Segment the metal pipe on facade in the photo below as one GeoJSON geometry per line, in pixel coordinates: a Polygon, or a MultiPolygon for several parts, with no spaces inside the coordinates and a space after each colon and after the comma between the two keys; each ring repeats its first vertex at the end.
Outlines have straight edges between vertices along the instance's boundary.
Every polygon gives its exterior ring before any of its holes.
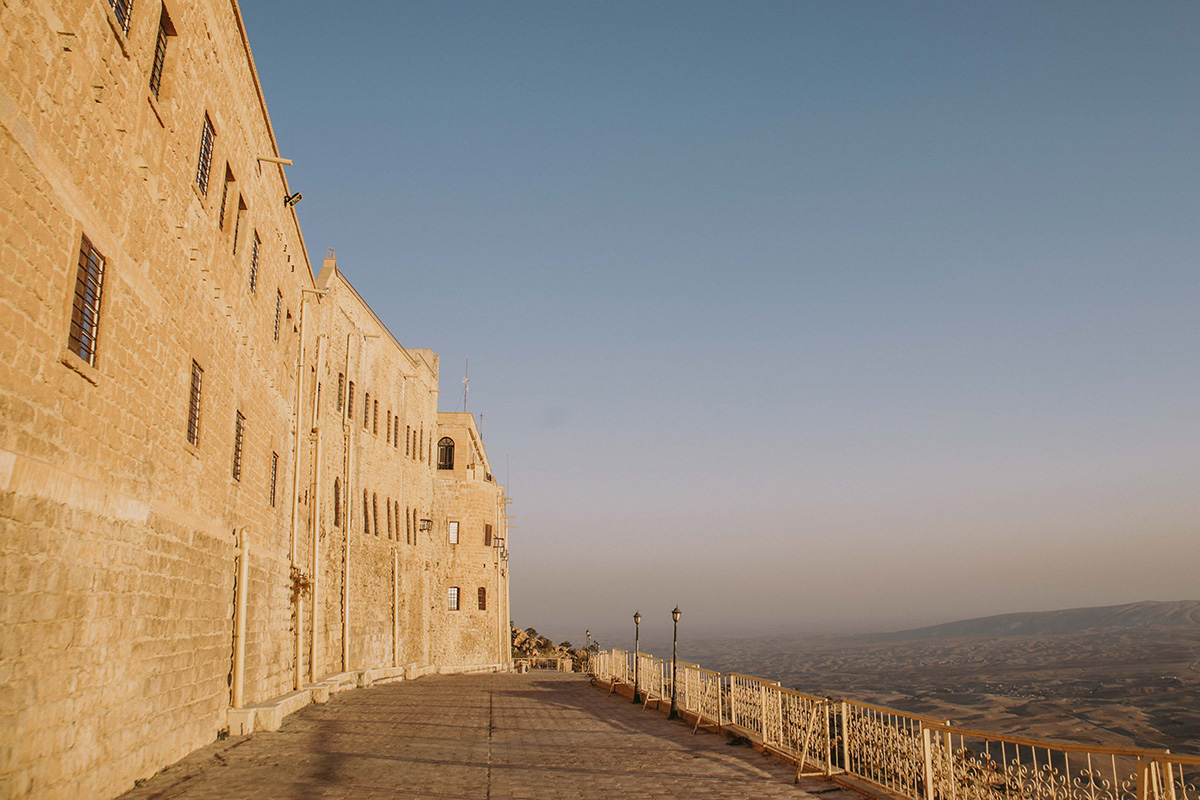
{"type": "MultiPolygon", "coordinates": [[[[316,682],[318,675],[319,650],[318,645],[320,614],[320,560],[319,555],[320,529],[323,517],[321,511],[321,469],[323,461],[323,453],[320,418],[320,392],[317,390],[313,406],[313,429],[315,452],[315,460],[312,493],[313,499],[311,521],[311,568],[312,614],[309,677],[311,682],[316,682]]],[[[321,334],[318,340],[317,379],[318,387],[324,372],[328,340],[326,334],[321,334]]]]}
{"type": "Polygon", "coordinates": [[[350,594],[349,590],[350,568],[350,533],[352,526],[352,512],[354,507],[351,483],[351,452],[353,441],[353,427],[350,423],[349,385],[350,381],[350,350],[353,333],[347,334],[346,355],[347,398],[343,408],[344,462],[343,466],[345,479],[344,550],[342,590],[343,611],[342,654],[342,671],[348,671],[350,659],[350,594]]]}
{"type": "MultiPolygon", "coordinates": [[[[301,428],[301,419],[303,411],[303,393],[305,369],[306,331],[305,307],[308,299],[302,292],[299,310],[299,341],[296,365],[296,386],[295,403],[292,416],[294,445],[293,453],[291,513],[290,566],[292,570],[298,569],[297,559],[299,512],[300,456],[302,447],[301,428]]],[[[303,600],[299,593],[294,593],[295,634],[294,653],[294,688],[299,689],[302,682],[303,634],[303,600]]]]}
{"type": "Polygon", "coordinates": [[[231,707],[240,709],[243,705],[244,687],[245,639],[248,589],[248,567],[249,547],[246,530],[243,526],[238,532],[238,562],[235,595],[233,666],[231,693],[231,707]]]}

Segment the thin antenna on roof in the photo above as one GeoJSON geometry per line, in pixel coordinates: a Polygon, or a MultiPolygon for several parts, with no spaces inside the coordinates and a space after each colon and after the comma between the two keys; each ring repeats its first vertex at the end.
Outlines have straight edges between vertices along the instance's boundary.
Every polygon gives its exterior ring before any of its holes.
{"type": "Polygon", "coordinates": [[[469,387],[469,359],[467,359],[464,377],[462,380],[464,386],[463,401],[463,408],[464,412],[467,412],[467,402],[469,387]]]}

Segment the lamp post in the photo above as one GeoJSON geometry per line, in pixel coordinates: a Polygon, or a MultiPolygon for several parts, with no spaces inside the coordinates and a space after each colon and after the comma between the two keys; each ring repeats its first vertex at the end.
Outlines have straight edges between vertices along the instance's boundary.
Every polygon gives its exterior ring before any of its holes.
{"type": "Polygon", "coordinates": [[[640,612],[635,611],[633,618],[635,625],[635,636],[634,689],[632,702],[636,704],[640,701],[639,696],[639,673],[640,651],[639,647],[640,635],[640,625],[641,617],[640,612]]]}
{"type": "Polygon", "coordinates": [[[681,611],[677,605],[671,613],[673,621],[673,643],[671,673],[671,702],[669,715],[669,719],[674,719],[678,717],[677,708],[677,692],[676,688],[677,684],[676,676],[677,668],[677,638],[678,622],[681,616],[681,611]]]}

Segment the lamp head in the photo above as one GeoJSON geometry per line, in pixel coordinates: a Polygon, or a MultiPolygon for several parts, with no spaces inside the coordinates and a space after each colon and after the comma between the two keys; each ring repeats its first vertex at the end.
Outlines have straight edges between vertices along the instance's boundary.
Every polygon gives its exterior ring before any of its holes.
{"type": "Polygon", "coordinates": [[[676,622],[678,622],[681,616],[681,612],[678,606],[676,606],[671,613],[672,619],[676,622]]]}
{"type": "Polygon", "coordinates": [[[633,618],[635,625],[639,625],[641,620],[640,612],[635,611],[633,618]]]}
{"type": "Polygon", "coordinates": [[[286,207],[294,207],[302,199],[302,195],[299,191],[291,195],[285,195],[284,203],[286,207]]]}

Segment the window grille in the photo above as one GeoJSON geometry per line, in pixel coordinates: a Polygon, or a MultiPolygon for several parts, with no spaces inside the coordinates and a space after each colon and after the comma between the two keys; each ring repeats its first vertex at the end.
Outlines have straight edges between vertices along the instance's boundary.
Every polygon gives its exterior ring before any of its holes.
{"type": "Polygon", "coordinates": [[[405,511],[406,544],[412,544],[412,526],[411,509],[406,506],[405,511]]]}
{"type": "Polygon", "coordinates": [[[277,301],[275,313],[274,330],[274,341],[279,342],[282,310],[282,295],[281,291],[277,290],[277,301]]]}
{"type": "Polygon", "coordinates": [[[450,611],[459,611],[459,587],[449,587],[448,604],[450,611]]]}
{"type": "Polygon", "coordinates": [[[340,478],[335,478],[333,490],[333,523],[335,527],[340,527],[342,523],[341,518],[341,495],[340,478]]]}
{"type": "Polygon", "coordinates": [[[405,455],[406,457],[410,456],[410,442],[412,434],[411,430],[411,426],[406,426],[406,444],[405,455]]]}
{"type": "Polygon", "coordinates": [[[227,162],[223,186],[222,195],[219,212],[218,225],[220,230],[224,230],[224,222],[226,217],[227,201],[231,184],[234,182],[234,178],[227,162]]]}
{"type": "Polygon", "coordinates": [[[343,373],[339,373],[338,380],[337,403],[337,410],[340,414],[344,410],[345,390],[345,377],[343,373]]]}
{"type": "Polygon", "coordinates": [[[270,503],[271,507],[276,507],[276,502],[277,469],[278,465],[278,453],[272,452],[271,468],[270,473],[270,503]]]}
{"type": "Polygon", "coordinates": [[[392,441],[393,447],[398,450],[399,424],[399,419],[397,415],[393,420],[394,427],[392,441]]]}
{"type": "Polygon", "coordinates": [[[451,544],[458,544],[459,540],[459,522],[454,521],[449,523],[449,540],[451,544]]]}
{"type": "Polygon", "coordinates": [[[492,524],[485,524],[484,539],[484,546],[488,547],[492,546],[493,532],[492,524]]]}
{"type": "Polygon", "coordinates": [[[205,114],[202,132],[196,179],[196,183],[202,195],[207,196],[215,135],[214,129],[209,116],[205,114]]]}
{"type": "Polygon", "coordinates": [[[478,592],[478,609],[482,611],[486,610],[486,587],[479,587],[478,592]]]}
{"type": "Polygon", "coordinates": [[[372,418],[372,431],[373,435],[377,435],[378,431],[378,416],[379,406],[377,398],[373,403],[372,418]]]}
{"type": "Polygon", "coordinates": [[[118,22],[121,26],[124,33],[128,34],[130,22],[133,0],[109,0],[110,5],[113,9],[118,22]]]}
{"type": "Polygon", "coordinates": [[[193,445],[198,445],[200,426],[200,414],[203,370],[194,359],[192,363],[187,426],[187,441],[193,445]]]}
{"type": "Polygon", "coordinates": [[[385,428],[386,444],[391,444],[392,416],[391,410],[388,408],[385,428]]]}
{"type": "Polygon", "coordinates": [[[399,525],[400,509],[398,500],[394,502],[394,512],[393,516],[395,527],[395,537],[398,542],[399,538],[399,525]]]}
{"type": "Polygon", "coordinates": [[[377,495],[373,493],[371,496],[371,503],[373,523],[373,533],[377,538],[379,535],[379,526],[377,502],[377,495]]]}
{"type": "Polygon", "coordinates": [[[354,411],[354,393],[355,385],[353,381],[349,381],[347,405],[347,417],[352,419],[354,411]]]}
{"type": "Polygon", "coordinates": [[[234,451],[232,473],[233,480],[240,481],[242,473],[242,461],[245,418],[240,411],[236,411],[234,451]]]}
{"type": "Polygon", "coordinates": [[[390,499],[385,499],[386,518],[387,528],[387,534],[389,540],[393,538],[393,529],[392,508],[390,499]]]}
{"type": "Polygon", "coordinates": [[[95,365],[96,346],[105,259],[93,246],[88,237],[82,236],[69,337],[69,349],[90,365],[95,365]]]}
{"type": "Polygon", "coordinates": [[[261,241],[259,236],[255,230],[253,236],[251,258],[249,277],[249,288],[252,293],[256,293],[257,281],[257,274],[261,241]]]}
{"type": "Polygon", "coordinates": [[[370,528],[369,524],[370,520],[368,492],[364,488],[363,495],[363,513],[364,517],[363,524],[363,534],[370,534],[370,528]]]}
{"type": "Polygon", "coordinates": [[[423,428],[423,424],[420,429],[419,436],[418,454],[421,461],[424,461],[424,449],[423,428]]]}
{"type": "Polygon", "coordinates": [[[239,193],[238,206],[235,217],[235,226],[233,234],[232,251],[235,256],[238,250],[240,231],[240,225],[244,212],[248,209],[241,195],[239,193]]]}
{"type": "Polygon", "coordinates": [[[168,36],[164,11],[159,24],[149,84],[151,92],[155,98],[159,98],[168,36]]]}
{"type": "Polygon", "coordinates": [[[442,470],[452,470],[454,467],[454,443],[452,439],[448,437],[443,437],[438,443],[438,454],[437,469],[442,470]]]}
{"type": "Polygon", "coordinates": [[[371,398],[369,392],[364,392],[364,399],[363,424],[363,430],[369,430],[370,413],[371,409],[371,398]]]}

